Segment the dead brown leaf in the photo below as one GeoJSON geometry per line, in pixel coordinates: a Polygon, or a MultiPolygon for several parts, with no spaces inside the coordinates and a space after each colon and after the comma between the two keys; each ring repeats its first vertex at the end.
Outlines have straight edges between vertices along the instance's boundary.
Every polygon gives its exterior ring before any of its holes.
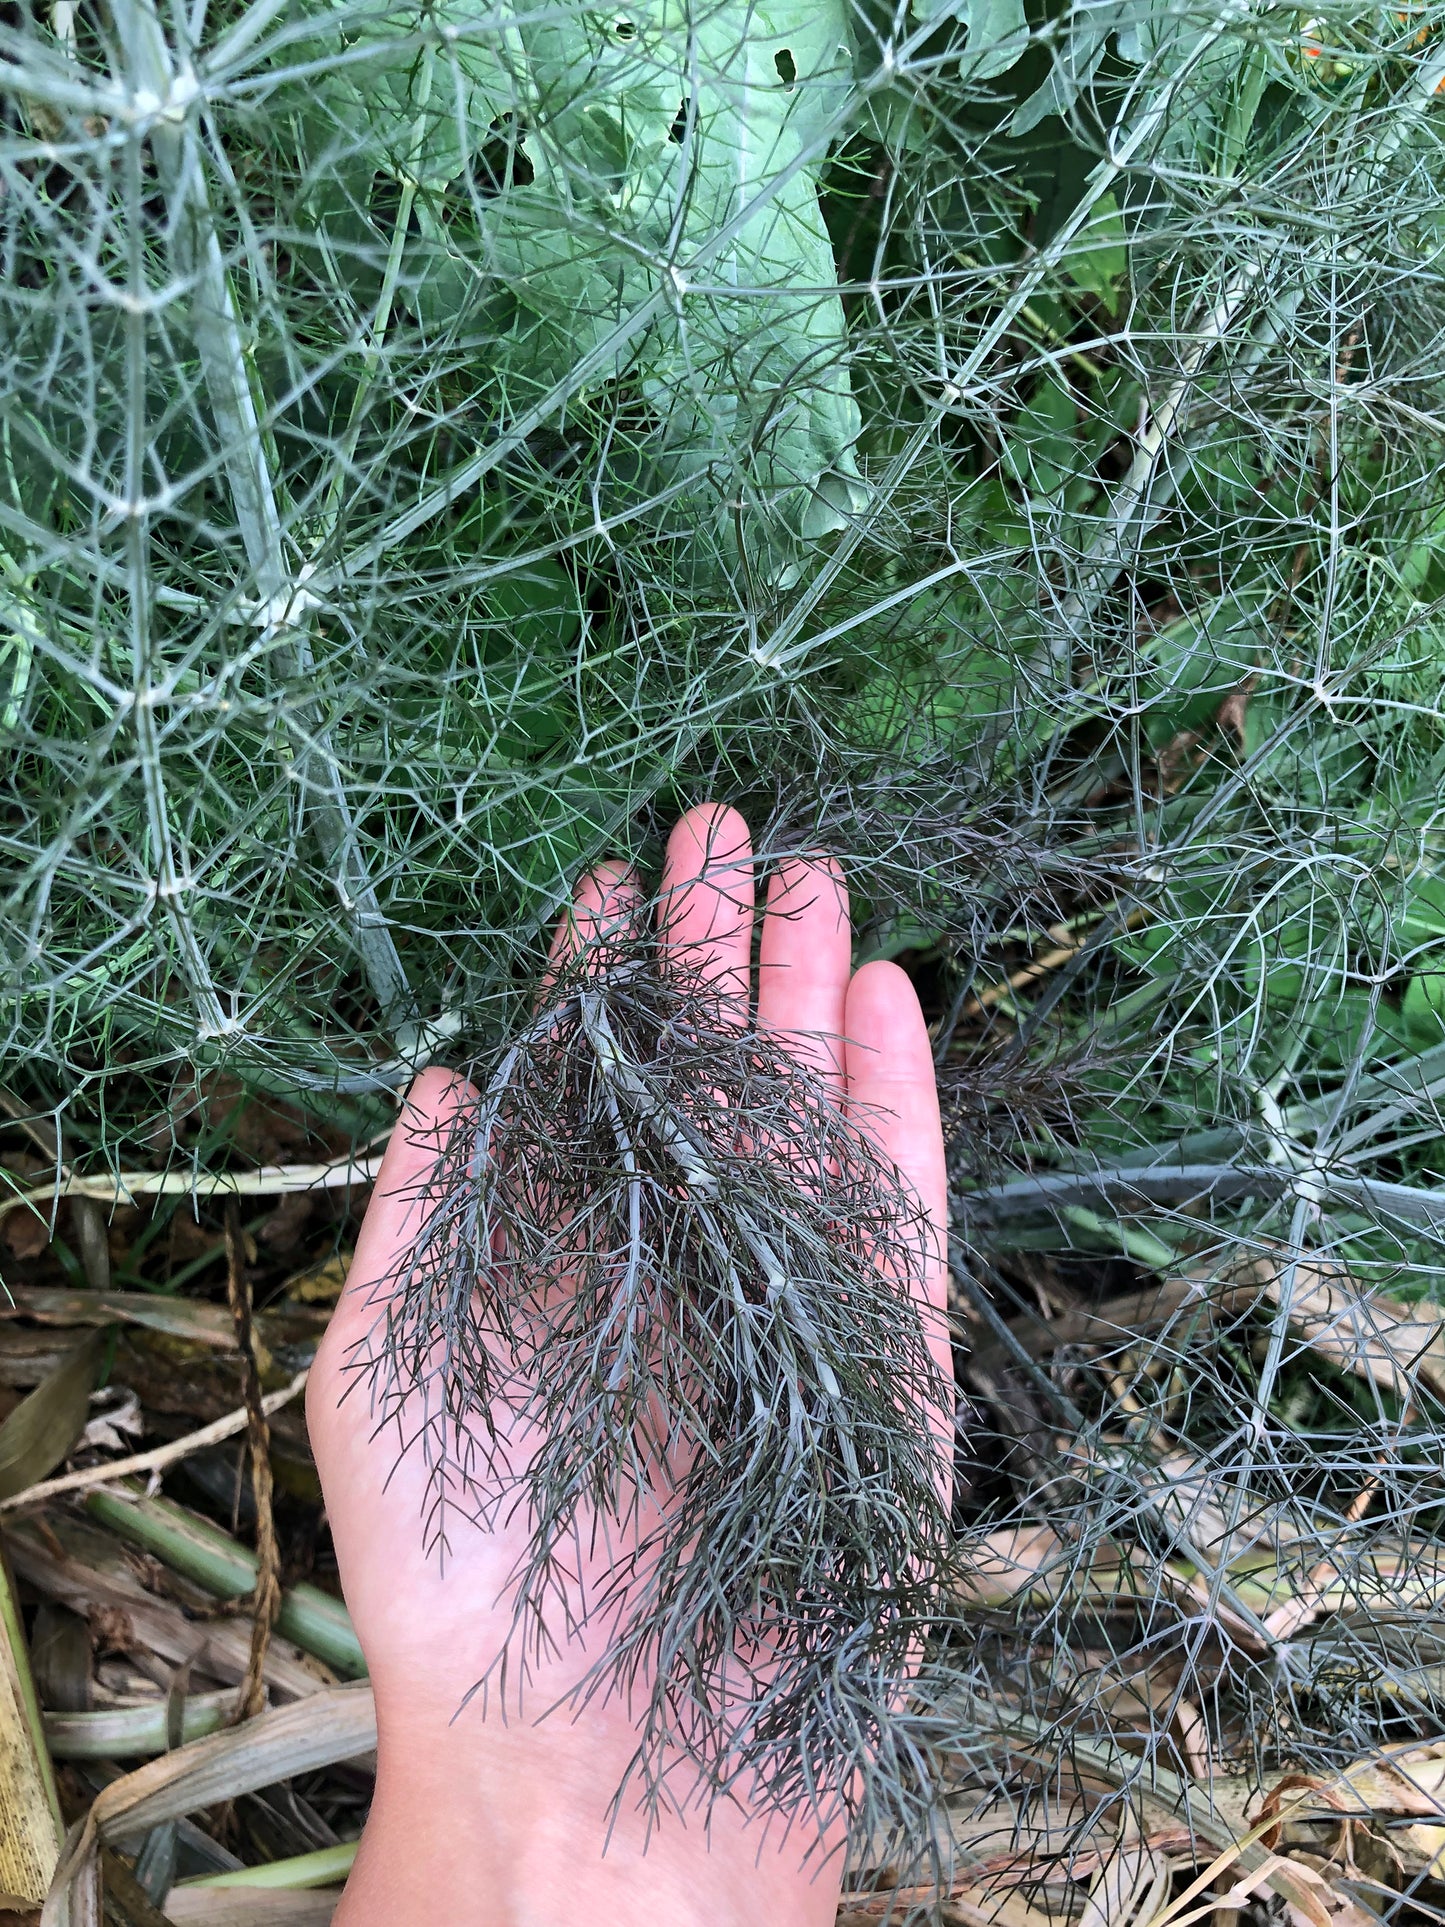
{"type": "Polygon", "coordinates": [[[341,1889],[283,1890],[225,1889],[173,1886],[166,1900],[166,1915],[175,1927],[328,1927],[340,1899],[341,1889]]]}
{"type": "Polygon", "coordinates": [[[1107,1858],[1098,1878],[1092,1883],[1079,1919],[1079,1927],[1124,1927],[1141,1917],[1147,1921],[1166,1900],[1172,1877],[1170,1862],[1136,1834],[1121,1841],[1117,1850],[1107,1858]]]}
{"type": "Polygon", "coordinates": [[[1223,699],[1216,712],[1215,721],[1221,732],[1232,736],[1241,754],[1245,751],[1247,742],[1247,717],[1249,700],[1258,681],[1257,676],[1251,675],[1245,679],[1223,699]]]}
{"type": "Polygon", "coordinates": [[[20,1614],[5,1571],[0,1562],[0,1905],[23,1910],[42,1898],[56,1863],[60,1837],[53,1780],[39,1721],[20,1614]]]}
{"type": "Polygon", "coordinates": [[[147,1293],[97,1292],[57,1287],[15,1287],[9,1302],[0,1301],[0,1319],[27,1319],[41,1325],[87,1327],[132,1323],[228,1350],[234,1346],[234,1335],[227,1307],[147,1293]]]}
{"type": "MultiPolygon", "coordinates": [[[[114,1562],[103,1568],[93,1547],[106,1545],[105,1536],[59,1515],[53,1524],[71,1546],[48,1544],[45,1520],[22,1522],[6,1528],[5,1542],[17,1574],[36,1592],[69,1607],[88,1621],[99,1649],[152,1653],[174,1666],[193,1661],[196,1669],[226,1685],[237,1685],[245,1675],[250,1655],[250,1620],[236,1613],[192,1621],[178,1604],[155,1596],[136,1578],[128,1560],[115,1547],[114,1562]]],[[[274,1698],[288,1700],[311,1695],[336,1682],[334,1674],[285,1640],[272,1640],[264,1675],[274,1698]]]]}
{"type": "Polygon", "coordinates": [[[103,1842],[132,1835],[195,1810],[372,1750],[376,1742],[375,1708],[369,1685],[342,1686],[263,1714],[241,1725],[181,1747],[108,1784],[97,1797],[85,1819],[70,1830],[42,1916],[43,1927],[75,1927],[98,1916],[98,1856],[103,1842]]]}
{"type": "Polygon", "coordinates": [[[1445,1311],[1424,1302],[1408,1305],[1384,1295],[1363,1293],[1343,1263],[1311,1256],[1292,1261],[1283,1253],[1254,1256],[1235,1272],[1235,1280],[1256,1286],[1265,1302],[1277,1307],[1287,1300],[1289,1321],[1312,1350],[1338,1368],[1369,1379],[1405,1402],[1413,1397],[1421,1381],[1437,1396],[1445,1399],[1445,1311]]]}
{"type": "Polygon", "coordinates": [[[172,1927],[166,1915],[158,1909],[136,1879],[133,1867],[108,1846],[102,1846],[100,1855],[102,1888],[104,1899],[104,1918],[109,1927],[172,1927]]]}
{"type": "Polygon", "coordinates": [[[1205,758],[1200,748],[1201,739],[1200,732],[1195,730],[1180,730],[1157,753],[1155,761],[1161,790],[1166,795],[1174,795],[1205,758]]]}
{"type": "Polygon", "coordinates": [[[1201,1267],[1156,1287],[1110,1299],[1094,1307],[1072,1309],[1051,1320],[1025,1316],[1011,1320],[1011,1330],[1038,1359],[1062,1347],[1077,1345],[1115,1354],[1184,1320],[1201,1319],[1210,1328],[1220,1316],[1237,1316],[1258,1304],[1277,1307],[1287,1295],[1289,1322],[1311,1349],[1337,1367],[1368,1378],[1406,1400],[1420,1380],[1445,1399],[1445,1311],[1424,1302],[1408,1305],[1382,1294],[1363,1292],[1342,1263],[1308,1254],[1294,1259],[1282,1249],[1250,1253],[1228,1266],[1201,1267]]]}
{"type": "Polygon", "coordinates": [[[319,1265],[296,1274],[287,1280],[283,1288],[285,1295],[294,1301],[308,1305],[334,1305],[341,1295],[350,1266],[351,1254],[343,1252],[334,1254],[319,1265]]]}
{"type": "Polygon", "coordinates": [[[258,1236],[260,1242],[282,1256],[287,1256],[296,1250],[305,1235],[314,1214],[316,1200],[314,1194],[298,1192],[284,1195],[277,1201],[259,1227],[258,1236]]]}
{"type": "Polygon", "coordinates": [[[0,1426],[0,1499],[7,1498],[46,1477],[68,1455],[82,1434],[89,1415],[89,1398],[95,1382],[99,1355],[99,1338],[92,1334],[70,1350],[51,1373],[22,1400],[0,1426]]]}
{"type": "Polygon", "coordinates": [[[48,1218],[32,1210],[16,1210],[0,1221],[0,1233],[11,1256],[21,1261],[37,1258],[47,1247],[50,1237],[48,1218]]]}
{"type": "Polygon", "coordinates": [[[213,1125],[224,1125],[227,1136],[243,1156],[263,1165],[280,1163],[315,1152],[319,1145],[331,1151],[346,1149],[344,1140],[336,1133],[317,1128],[311,1120],[279,1099],[264,1096],[248,1089],[227,1073],[219,1072],[206,1076],[201,1085],[205,1119],[213,1125]]]}
{"type": "Polygon", "coordinates": [[[73,1335],[63,1332],[30,1330],[18,1325],[0,1325],[0,1386],[31,1389],[59,1364],[74,1343],[73,1335]]]}
{"type": "MultiPolygon", "coordinates": [[[[1068,1309],[1049,1321],[1028,1314],[1010,1321],[1010,1329],[1035,1358],[1044,1358],[1063,1346],[1087,1346],[1118,1354],[1143,1339],[1183,1323],[1185,1337],[1197,1323],[1211,1333],[1220,1314],[1236,1314],[1258,1298],[1261,1288],[1237,1279],[1220,1280],[1207,1268],[1135,1292],[1119,1295],[1093,1307],[1068,1309]]],[[[980,1347],[980,1356],[993,1349],[980,1347]]]]}

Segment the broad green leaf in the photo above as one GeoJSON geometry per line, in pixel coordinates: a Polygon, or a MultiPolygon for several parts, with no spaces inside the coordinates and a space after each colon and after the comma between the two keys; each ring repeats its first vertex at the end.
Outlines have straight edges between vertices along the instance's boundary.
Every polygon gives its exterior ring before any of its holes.
{"type": "Polygon", "coordinates": [[[626,793],[620,786],[610,790],[577,781],[564,781],[549,789],[539,788],[494,811],[491,839],[497,864],[530,894],[557,893],[593,854],[596,841],[615,820],[626,793]]]}
{"type": "Polygon", "coordinates": [[[959,750],[987,718],[1010,714],[1016,680],[1013,665],[992,651],[979,647],[962,652],[947,664],[947,681],[941,681],[938,669],[921,667],[901,674],[881,672],[867,681],[840,713],[851,737],[862,745],[925,756],[944,746],[959,750]]]}
{"type": "Polygon", "coordinates": [[[846,335],[832,251],[818,201],[818,174],[853,88],[848,13],[841,0],[774,0],[752,8],[729,3],[712,9],[696,24],[696,92],[687,94],[692,127],[684,126],[678,155],[690,146],[692,175],[686,200],[683,260],[727,224],[744,220],[735,240],[711,256],[695,278],[683,266],[674,309],[645,354],[646,391],[663,420],[663,444],[670,467],[690,473],[711,469],[760,535],[785,531],[806,544],[839,529],[864,501],[853,452],[861,424],[846,365],[846,335]]]}
{"type": "Polygon", "coordinates": [[[582,626],[576,585],[554,558],[543,557],[519,564],[516,571],[487,585],[484,598],[498,625],[486,651],[490,662],[515,664],[511,679],[504,671],[487,677],[485,691],[489,706],[501,713],[496,748],[504,755],[525,759],[552,744],[576,724],[575,649],[582,626]]]}
{"type": "Polygon", "coordinates": [[[703,501],[719,505],[703,549],[733,550],[740,531],[752,567],[782,568],[789,553],[840,528],[864,501],[854,451],[861,424],[848,373],[846,329],[831,246],[818,201],[819,177],[855,92],[848,12],[841,0],[725,1],[694,19],[673,0],[653,0],[600,14],[479,8],[474,0],[446,0],[432,12],[450,36],[442,46],[410,44],[420,16],[407,10],[370,21],[371,56],[347,67],[326,98],[336,145],[350,137],[349,169],[387,174],[417,195],[401,278],[428,328],[444,329],[466,314],[489,342],[488,378],[518,406],[542,392],[651,303],[649,326],[635,329],[596,370],[593,385],[634,372],[658,422],[649,447],[663,478],[708,477],[703,501]]]}
{"type": "MultiPolygon", "coordinates": [[[[898,658],[868,675],[838,714],[852,741],[898,755],[930,756],[945,748],[958,756],[982,739],[997,735],[1001,723],[1012,732],[1037,735],[1046,720],[1026,704],[1022,718],[1016,714],[1021,680],[1018,663],[1005,647],[992,647],[979,640],[980,614],[974,590],[955,586],[921,595],[908,607],[898,658]]],[[[881,655],[889,644],[880,638],[873,647],[881,655]]]]}
{"type": "Polygon", "coordinates": [[[1099,199],[1091,219],[1071,246],[1063,264],[1065,271],[1077,287],[1096,296],[1113,314],[1118,310],[1120,284],[1129,267],[1124,223],[1114,194],[1110,191],[1099,199]]]}
{"type": "Polygon", "coordinates": [[[1437,1044],[1445,1032],[1445,971],[1437,970],[1418,972],[1407,985],[1401,1004],[1401,1013],[1413,1039],[1423,1045],[1437,1044]]]}
{"type": "Polygon", "coordinates": [[[580,626],[577,590],[572,580],[553,558],[543,557],[519,563],[516,571],[487,586],[486,601],[508,629],[519,655],[525,658],[561,654],[570,657],[580,626]]]}
{"type": "Polygon", "coordinates": [[[1445,877],[1424,877],[1411,884],[1393,924],[1396,941],[1403,949],[1445,940],[1445,877]]]}
{"type": "Polygon", "coordinates": [[[1418,600],[1433,600],[1445,590],[1445,510],[1441,510],[1427,524],[1424,530],[1403,556],[1398,569],[1401,586],[1418,600]]]}
{"type": "MultiPolygon", "coordinates": [[[[1066,118],[1093,82],[1111,44],[1121,60],[1135,66],[1146,66],[1162,80],[1192,57],[1202,36],[1211,29],[1211,15],[1206,9],[1180,8],[1174,0],[1074,0],[1054,26],[1052,70],[1043,83],[1014,112],[1010,131],[1017,137],[1029,132],[1052,113],[1066,118]]],[[[1172,143],[1188,145],[1195,115],[1210,112],[1207,93],[1171,118],[1169,132],[1172,143]]],[[[1236,44],[1216,51],[1221,81],[1239,60],[1236,44]]]]}
{"type": "Polygon", "coordinates": [[[1222,701],[1258,669],[1264,632],[1261,626],[1264,609],[1259,597],[1224,594],[1202,608],[1182,615],[1163,627],[1147,646],[1147,662],[1140,675],[1141,693],[1151,698],[1145,731],[1156,745],[1167,741],[1179,730],[1201,728],[1214,714],[1222,701]]]}
{"type": "Polygon", "coordinates": [[[1397,950],[1418,952],[1427,947],[1435,951],[1412,961],[1412,974],[1401,1001],[1401,1016],[1414,1043],[1437,1044],[1445,1030],[1445,959],[1438,950],[1445,942],[1445,878],[1426,876],[1411,882],[1392,927],[1397,950]]]}
{"type": "Polygon", "coordinates": [[[967,28],[967,40],[959,76],[974,81],[996,77],[1014,66],[1029,44],[1029,28],[1021,0],[914,0],[913,13],[920,22],[927,23],[955,18],[967,28]]]}
{"type": "Polygon", "coordinates": [[[1007,464],[1017,479],[1032,495],[1045,498],[1054,496],[1073,472],[1076,461],[1075,440],[1078,418],[1078,408],[1070,389],[1056,377],[1045,377],[1018,417],[1007,439],[1007,464]]]}
{"type": "MultiPolygon", "coordinates": [[[[332,128],[336,143],[328,171],[348,162],[424,188],[442,188],[461,175],[495,126],[514,106],[514,84],[504,57],[505,35],[485,36],[473,30],[481,16],[466,0],[445,0],[427,11],[406,7],[360,15],[336,10],[338,29],[345,32],[351,57],[344,65],[332,65],[307,88],[306,112],[332,128]],[[428,17],[449,36],[443,46],[417,41],[428,17]]],[[[319,18],[314,49],[319,57],[333,59],[338,48],[319,18]]]]}
{"type": "Polygon", "coordinates": [[[1231,175],[1244,156],[1270,73],[1270,59],[1263,48],[1250,46],[1245,52],[1236,70],[1222,90],[1220,99],[1217,171],[1222,175],[1231,175]]]}
{"type": "Polygon", "coordinates": [[[1053,66],[1046,80],[1015,110],[1009,129],[1016,138],[1028,133],[1051,114],[1066,116],[1090,83],[1104,57],[1110,35],[1129,12],[1129,0],[1104,0],[1104,5],[1072,6],[1059,24],[1053,44],[1053,66]]]}

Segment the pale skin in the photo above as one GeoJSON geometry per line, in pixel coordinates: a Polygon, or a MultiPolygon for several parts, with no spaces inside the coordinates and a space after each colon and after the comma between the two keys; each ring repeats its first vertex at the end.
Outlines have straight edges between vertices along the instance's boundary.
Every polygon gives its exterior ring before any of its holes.
{"type": "MultiPolygon", "coordinates": [[[[379,1733],[376,1795],[336,1927],[402,1927],[446,1921],[456,1927],[529,1927],[646,1922],[693,1927],[823,1927],[835,1918],[843,1869],[839,1852],[823,1853],[807,1815],[780,1841],[734,1807],[715,1808],[711,1826],[665,1814],[649,1842],[642,1817],[626,1808],[606,1838],[607,1807],[637,1744],[631,1715],[619,1701],[536,1718],[588,1670],[587,1639],[565,1648],[532,1683],[523,1712],[462,1700],[495,1660],[509,1621],[503,1591],[523,1526],[490,1533],[471,1525],[453,1533],[444,1572],[426,1551],[419,1522],[424,1473],[413,1457],[398,1468],[358,1396],[341,1402],[346,1354],[377,1317],[373,1291],[417,1230],[409,1195],[428,1155],[424,1140],[467,1089],[455,1074],[434,1069],[417,1078],[383,1164],[343,1296],[309,1379],[307,1415],[347,1601],[375,1686],[379,1733]]],[[[933,1066],[924,1021],[908,977],[887,961],[851,970],[852,937],[846,893],[830,862],[784,863],[768,885],[756,996],[757,1018],[815,1064],[862,1114],[937,1228],[937,1256],[920,1285],[935,1355],[949,1369],[943,1320],[945,1168],[933,1066]]],[[[746,1014],[755,892],[747,827],[736,811],[710,804],[688,811],[670,837],[663,878],[663,944],[681,947],[746,1014]]],[[[575,943],[590,924],[632,914],[638,887],[622,865],[606,865],[583,880],[553,953],[575,943]]]]}

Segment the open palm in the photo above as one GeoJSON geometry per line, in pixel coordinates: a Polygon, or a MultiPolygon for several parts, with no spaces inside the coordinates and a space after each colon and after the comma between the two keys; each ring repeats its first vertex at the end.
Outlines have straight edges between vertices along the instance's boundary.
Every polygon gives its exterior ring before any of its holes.
{"type": "MultiPolygon", "coordinates": [[[[434,1069],[417,1079],[381,1170],[344,1295],[318,1357],[308,1392],[308,1416],[346,1596],[374,1680],[379,1722],[378,1796],[340,1922],[434,1918],[416,1897],[417,1848],[422,1850],[442,1918],[537,1923],[578,1917],[579,1881],[609,1919],[631,1917],[641,1897],[673,1919],[826,1921],[837,1903],[837,1860],[820,1876],[800,1865],[811,1840],[799,1836],[763,1851],[743,1812],[715,1813],[707,1838],[672,1821],[649,1843],[641,1816],[623,1811],[603,1852],[607,1803],[638,1746],[635,1715],[625,1698],[595,1699],[579,1712],[535,1720],[588,1674],[607,1629],[591,1625],[533,1667],[523,1712],[514,1686],[457,1710],[499,1657],[513,1623],[507,1583],[525,1549],[531,1521],[519,1515],[493,1529],[452,1527],[445,1565],[428,1553],[420,1523],[428,1492],[427,1468],[415,1453],[400,1460],[372,1436],[374,1422],[362,1397],[344,1399],[348,1361],[377,1320],[376,1296],[417,1234],[417,1191],[447,1120],[470,1094],[457,1075],[434,1069]],[[409,1872],[399,1883],[397,1848],[409,1872]]],[[[940,1233],[927,1281],[930,1340],[947,1369],[941,1311],[944,1166],[932,1062],[921,1014],[907,977],[887,962],[852,971],[847,897],[830,864],[792,862],[772,878],[761,940],[756,1017],[859,1109],[940,1233]]],[[[736,812],[708,805],[687,813],[671,836],[664,870],[662,953],[686,958],[745,1018],[750,998],[753,886],[748,830],[736,812]]],[[[598,923],[630,915],[640,894],[622,866],[605,866],[585,880],[553,950],[558,955],[598,923]]],[[[575,1616],[605,1577],[606,1550],[592,1550],[573,1575],[575,1616]]],[[[494,1416],[515,1469],[535,1447],[500,1401],[494,1416]]]]}

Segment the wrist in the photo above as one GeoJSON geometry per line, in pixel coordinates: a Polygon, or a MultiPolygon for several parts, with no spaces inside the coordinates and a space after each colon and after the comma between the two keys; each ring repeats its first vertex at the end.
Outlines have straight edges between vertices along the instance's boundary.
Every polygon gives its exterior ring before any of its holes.
{"type": "Polygon", "coordinates": [[[478,1702],[452,1718],[456,1705],[426,1707],[413,1698],[398,1706],[379,1694],[377,1792],[335,1927],[400,1927],[443,1919],[458,1927],[571,1927],[576,1920],[659,1919],[683,1927],[832,1927],[843,1870],[841,1850],[825,1857],[814,1828],[801,1820],[786,1838],[723,1802],[711,1816],[662,1814],[650,1834],[643,1815],[625,1806],[609,1830],[609,1805],[637,1744],[621,1704],[588,1709],[578,1720],[560,1712],[541,1722],[483,1716],[478,1702]]]}

